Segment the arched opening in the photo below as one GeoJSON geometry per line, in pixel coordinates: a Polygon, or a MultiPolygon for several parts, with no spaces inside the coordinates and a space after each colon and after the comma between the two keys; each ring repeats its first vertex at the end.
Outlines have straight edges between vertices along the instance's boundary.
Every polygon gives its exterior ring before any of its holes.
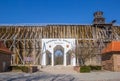
{"type": "Polygon", "coordinates": [[[46,65],[51,65],[51,52],[47,50],[46,51],[46,65]]]}
{"type": "Polygon", "coordinates": [[[66,60],[67,58],[67,65],[71,65],[71,60],[72,56],[71,58],[72,54],[72,51],[70,49],[67,53],[66,60]]]}
{"type": "Polygon", "coordinates": [[[55,45],[54,52],[54,59],[55,65],[63,65],[64,59],[64,49],[61,45],[57,45],[56,47],[55,45]]]}

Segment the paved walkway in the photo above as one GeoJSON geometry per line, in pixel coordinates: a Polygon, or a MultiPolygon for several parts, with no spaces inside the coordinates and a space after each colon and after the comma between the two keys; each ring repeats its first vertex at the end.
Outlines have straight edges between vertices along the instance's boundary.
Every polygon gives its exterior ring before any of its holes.
{"type": "Polygon", "coordinates": [[[66,67],[62,65],[58,65],[54,66],[48,66],[44,67],[41,69],[40,70],[40,71],[52,74],[76,74],[77,72],[73,70],[73,66],[66,66],[66,67]]]}
{"type": "Polygon", "coordinates": [[[71,66],[66,67],[66,68],[62,66],[57,66],[53,67],[44,67],[43,70],[42,68],[40,72],[32,73],[28,73],[16,72],[12,72],[0,73],[0,81],[120,81],[120,72],[108,72],[110,71],[99,72],[83,73],[78,73],[74,71],[73,70],[71,66]],[[70,72],[67,72],[68,71],[70,72]]]}

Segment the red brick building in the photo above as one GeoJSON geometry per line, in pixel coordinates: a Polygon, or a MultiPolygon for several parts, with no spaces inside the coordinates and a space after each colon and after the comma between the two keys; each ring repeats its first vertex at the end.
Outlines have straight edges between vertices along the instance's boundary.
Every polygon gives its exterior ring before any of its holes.
{"type": "Polygon", "coordinates": [[[120,71],[120,41],[112,41],[110,44],[109,43],[105,49],[103,49],[102,54],[102,63],[103,69],[113,71],[120,71]]]}
{"type": "Polygon", "coordinates": [[[6,48],[2,42],[0,42],[0,72],[4,72],[10,70],[8,69],[11,63],[11,56],[12,52],[10,51],[8,51],[10,50],[6,48]]]}

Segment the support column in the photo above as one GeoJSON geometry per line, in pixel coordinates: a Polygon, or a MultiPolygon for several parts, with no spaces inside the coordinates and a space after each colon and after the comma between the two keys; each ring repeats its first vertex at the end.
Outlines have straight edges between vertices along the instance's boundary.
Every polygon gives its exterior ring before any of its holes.
{"type": "Polygon", "coordinates": [[[64,66],[67,66],[67,60],[66,53],[64,53],[64,66]]]}
{"type": "Polygon", "coordinates": [[[44,53],[42,57],[43,57],[42,60],[42,65],[46,66],[46,53],[44,53]]]}
{"type": "Polygon", "coordinates": [[[76,66],[77,65],[78,59],[77,59],[75,54],[72,54],[71,59],[71,64],[72,66],[76,66]]]}
{"type": "Polygon", "coordinates": [[[51,63],[53,67],[54,65],[54,53],[50,54],[52,55],[51,58],[52,56],[51,62],[53,63],[51,63]]]}
{"type": "Polygon", "coordinates": [[[73,60],[72,58],[73,63],[72,66],[76,66],[76,56],[74,54],[73,60]]]}

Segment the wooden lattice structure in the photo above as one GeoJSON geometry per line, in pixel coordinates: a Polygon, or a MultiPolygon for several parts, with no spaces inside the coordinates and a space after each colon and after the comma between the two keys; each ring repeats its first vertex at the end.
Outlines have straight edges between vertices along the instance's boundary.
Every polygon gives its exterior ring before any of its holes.
{"type": "MultiPolygon", "coordinates": [[[[108,43],[112,40],[120,40],[120,27],[118,26],[114,26],[111,24],[104,24],[100,25],[53,25],[35,26],[20,26],[14,25],[8,26],[2,25],[4,26],[0,26],[0,41],[2,41],[9,49],[10,50],[14,53],[13,56],[12,60],[12,64],[27,64],[25,61],[25,57],[31,57],[35,59],[35,60],[31,62],[31,64],[36,65],[40,64],[41,54],[42,54],[41,47],[41,39],[44,38],[75,38],[76,40],[76,45],[78,45],[83,49],[87,49],[87,47],[90,47],[95,50],[94,51],[93,53],[97,55],[100,55],[101,53],[101,51],[106,45],[108,43]]],[[[92,50],[87,50],[87,53],[90,53],[88,52],[92,50]]]]}

